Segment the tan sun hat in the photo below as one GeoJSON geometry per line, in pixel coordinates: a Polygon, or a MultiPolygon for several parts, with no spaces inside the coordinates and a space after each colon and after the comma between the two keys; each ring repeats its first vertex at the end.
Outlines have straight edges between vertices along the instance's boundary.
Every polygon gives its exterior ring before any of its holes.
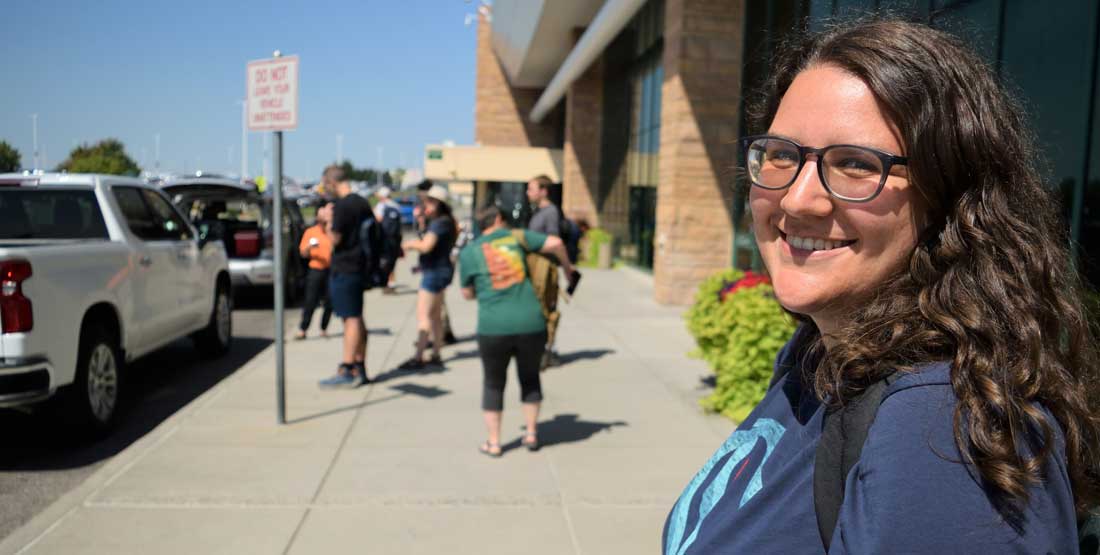
{"type": "Polygon", "coordinates": [[[381,186],[376,192],[377,195],[382,198],[389,198],[392,193],[392,189],[386,186],[381,186]]]}
{"type": "Polygon", "coordinates": [[[438,185],[434,185],[427,191],[426,196],[434,199],[444,203],[449,203],[448,193],[444,187],[438,185]]]}

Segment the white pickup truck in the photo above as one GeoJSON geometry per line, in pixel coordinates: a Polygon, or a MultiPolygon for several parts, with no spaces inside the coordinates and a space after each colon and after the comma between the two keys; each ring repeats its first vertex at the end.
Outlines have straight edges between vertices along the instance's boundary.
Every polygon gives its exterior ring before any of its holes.
{"type": "Polygon", "coordinates": [[[198,238],[196,231],[162,193],[138,180],[106,175],[51,174],[28,175],[0,174],[0,407],[26,406],[52,398],[67,413],[65,422],[93,435],[107,431],[117,421],[120,396],[125,387],[125,363],[189,334],[199,349],[212,356],[227,352],[232,341],[230,279],[223,242],[198,238]]]}

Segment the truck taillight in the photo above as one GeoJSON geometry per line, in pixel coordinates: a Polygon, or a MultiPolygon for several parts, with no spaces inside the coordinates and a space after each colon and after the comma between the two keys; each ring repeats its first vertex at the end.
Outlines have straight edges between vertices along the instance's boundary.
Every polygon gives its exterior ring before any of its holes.
{"type": "Polygon", "coordinates": [[[22,283],[32,275],[31,265],[27,260],[18,260],[0,261],[0,323],[2,327],[0,333],[10,333],[29,332],[33,327],[32,303],[22,292],[22,283]]]}

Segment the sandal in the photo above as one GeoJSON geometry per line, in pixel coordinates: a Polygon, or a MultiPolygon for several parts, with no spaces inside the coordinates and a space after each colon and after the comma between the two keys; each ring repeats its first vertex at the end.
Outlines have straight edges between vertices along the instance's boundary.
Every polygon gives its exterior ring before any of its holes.
{"type": "Polygon", "coordinates": [[[528,451],[534,452],[539,450],[540,444],[538,440],[537,435],[533,434],[526,434],[522,440],[521,439],[521,444],[526,447],[528,451]]]}
{"type": "Polygon", "coordinates": [[[478,447],[479,452],[489,457],[498,458],[502,456],[502,449],[499,443],[492,443],[487,440],[478,447]]]}

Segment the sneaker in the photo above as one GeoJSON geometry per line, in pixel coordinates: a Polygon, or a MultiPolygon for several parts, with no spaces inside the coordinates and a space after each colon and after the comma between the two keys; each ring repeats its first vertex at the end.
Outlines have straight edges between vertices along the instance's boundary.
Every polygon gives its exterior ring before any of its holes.
{"type": "Polygon", "coordinates": [[[323,389],[352,388],[362,385],[360,376],[353,376],[347,373],[337,373],[337,374],[329,378],[320,381],[318,385],[323,389]]]}

